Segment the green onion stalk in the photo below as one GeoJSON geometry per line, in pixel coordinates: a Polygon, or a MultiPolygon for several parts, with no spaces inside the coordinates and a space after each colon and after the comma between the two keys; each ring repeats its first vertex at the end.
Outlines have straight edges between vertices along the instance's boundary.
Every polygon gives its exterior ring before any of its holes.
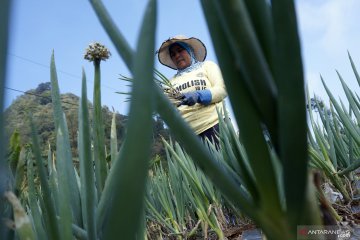
{"type": "MultiPolygon", "coordinates": [[[[2,23],[2,27],[0,29],[0,97],[0,109],[1,113],[3,113],[4,94],[4,90],[6,73],[6,63],[8,44],[8,36],[10,13],[11,5],[12,1],[8,0],[5,0],[0,2],[0,22],[2,23]]],[[[1,144],[0,153],[1,158],[0,161],[0,218],[8,217],[10,213],[6,211],[6,207],[5,200],[3,197],[6,190],[8,190],[9,178],[10,173],[6,163],[6,160],[4,152],[5,147],[4,146],[3,136],[4,132],[3,116],[4,115],[0,113],[0,146],[1,144]]],[[[2,224],[0,222],[0,238],[3,239],[9,234],[9,230],[2,224]]]]}
{"type": "Polygon", "coordinates": [[[103,45],[97,42],[96,42],[89,45],[84,56],[85,59],[90,61],[94,63],[94,92],[93,96],[94,112],[94,122],[93,126],[94,130],[94,157],[96,169],[96,179],[99,197],[104,187],[107,174],[106,157],[104,145],[105,146],[104,138],[105,140],[104,132],[104,128],[101,107],[101,77],[100,64],[102,60],[107,60],[111,55],[110,51],[103,45]]]}

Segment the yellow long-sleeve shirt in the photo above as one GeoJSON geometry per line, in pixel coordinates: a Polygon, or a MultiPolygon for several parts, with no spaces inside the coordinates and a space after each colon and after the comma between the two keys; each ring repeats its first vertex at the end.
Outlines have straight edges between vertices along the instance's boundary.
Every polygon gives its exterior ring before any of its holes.
{"type": "Polygon", "coordinates": [[[200,67],[190,72],[184,73],[179,76],[173,77],[170,81],[173,87],[181,93],[183,93],[200,90],[210,90],[212,96],[211,103],[207,106],[197,103],[193,106],[181,105],[178,109],[185,120],[194,130],[197,135],[212,127],[218,123],[218,115],[216,109],[217,107],[221,113],[223,110],[223,106],[222,102],[227,95],[222,75],[218,65],[210,61],[205,61],[200,67]]]}

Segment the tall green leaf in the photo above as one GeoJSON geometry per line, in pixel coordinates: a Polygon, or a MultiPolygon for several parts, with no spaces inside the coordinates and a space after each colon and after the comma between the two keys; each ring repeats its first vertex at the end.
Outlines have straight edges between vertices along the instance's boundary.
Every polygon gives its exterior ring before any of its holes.
{"type": "MultiPolygon", "coordinates": [[[[248,158],[256,179],[257,193],[252,192],[255,204],[260,204],[259,201],[273,215],[279,215],[281,210],[278,191],[274,169],[263,134],[261,126],[261,120],[251,96],[251,91],[245,82],[243,73],[239,71],[236,65],[236,55],[240,55],[240,52],[234,52],[224,30],[224,24],[221,18],[225,18],[225,10],[222,14],[217,12],[216,4],[211,4],[211,1],[202,1],[204,11],[214,43],[216,52],[219,59],[219,63],[222,70],[228,93],[232,104],[237,104],[236,108],[233,107],[236,120],[240,130],[240,135],[247,153],[248,158]]],[[[250,71],[253,73],[257,70],[253,67],[250,71]]],[[[244,13],[244,19],[247,14],[244,13]]],[[[268,79],[264,81],[273,81],[268,79]]]]}
{"type": "MultiPolygon", "coordinates": [[[[132,94],[132,100],[130,105],[129,120],[127,127],[127,134],[124,143],[117,160],[111,171],[117,174],[108,181],[116,181],[116,188],[112,188],[113,194],[112,200],[110,201],[108,217],[105,222],[103,235],[105,239],[114,239],[120,236],[125,239],[143,238],[136,234],[143,231],[140,229],[144,208],[144,200],[148,166],[151,146],[152,116],[154,106],[153,85],[154,48],[155,42],[156,16],[156,0],[150,0],[147,6],[137,45],[138,49],[133,60],[134,72],[134,80],[132,94]]],[[[109,186],[114,185],[110,182],[109,186]]]]}
{"type": "MultiPolygon", "coordinates": [[[[71,225],[73,220],[71,208],[68,207],[73,204],[70,197],[71,195],[70,184],[77,185],[76,182],[69,182],[67,171],[67,167],[68,165],[66,161],[67,156],[67,152],[66,145],[64,139],[65,138],[61,128],[58,128],[56,136],[57,136],[56,147],[57,147],[56,156],[56,162],[58,182],[58,186],[59,192],[58,196],[59,204],[59,218],[60,216],[59,222],[61,229],[60,235],[62,239],[72,239],[72,234],[71,225]]],[[[65,120],[65,115],[63,117],[65,120]]]]}
{"type": "Polygon", "coordinates": [[[107,173],[105,146],[104,124],[103,121],[101,99],[101,77],[100,64],[101,60],[97,59],[94,62],[94,85],[93,102],[94,106],[93,111],[93,122],[94,156],[94,160],[96,169],[95,174],[96,172],[96,180],[98,196],[100,196],[105,184],[107,173]]]}
{"type": "Polygon", "coordinates": [[[73,166],[73,162],[72,158],[71,149],[68,130],[64,113],[62,109],[60,97],[60,93],[55,63],[54,52],[51,57],[50,69],[51,81],[51,93],[53,106],[53,110],[55,125],[55,132],[61,134],[62,139],[59,139],[63,145],[57,147],[62,147],[61,158],[57,158],[57,163],[64,167],[63,172],[64,176],[67,180],[63,183],[68,185],[70,197],[69,200],[68,207],[71,206],[74,219],[75,223],[81,225],[82,220],[81,215],[80,192],[78,187],[76,178],[73,166]],[[63,161],[61,164],[59,161],[63,161]]]}
{"type": "Polygon", "coordinates": [[[352,58],[349,52],[348,51],[348,55],[353,71],[355,76],[357,80],[359,87],[360,85],[360,77],[354,63],[352,58]]]}
{"type": "Polygon", "coordinates": [[[322,82],[327,93],[339,117],[342,121],[342,124],[347,128],[349,132],[356,142],[356,143],[360,145],[360,132],[356,126],[354,124],[348,114],[345,113],[339,104],[335,99],[333,95],[329,89],[328,88],[323,79],[321,77],[322,82]]]}
{"type": "Polygon", "coordinates": [[[274,53],[274,45],[275,37],[274,39],[273,20],[271,14],[271,5],[269,2],[262,0],[244,0],[255,32],[263,53],[266,58],[270,68],[272,68],[274,53]]]}
{"type": "MultiPolygon", "coordinates": [[[[219,20],[221,24],[221,30],[225,34],[217,37],[226,39],[227,43],[232,51],[233,63],[242,73],[242,79],[250,94],[251,100],[254,104],[255,108],[262,120],[266,125],[272,136],[274,144],[277,145],[276,131],[277,123],[276,111],[277,105],[276,101],[277,93],[276,86],[267,61],[261,47],[245,4],[243,1],[232,0],[227,2],[223,1],[207,1],[213,2],[217,12],[216,16],[219,20]]],[[[213,14],[207,18],[216,18],[213,14]]],[[[216,28],[208,24],[209,28],[216,28]]],[[[265,14],[268,11],[260,11],[265,14]]],[[[259,18],[265,18],[264,15],[259,18]]],[[[271,35],[267,37],[272,38],[271,35]]],[[[228,86],[228,89],[232,86],[228,86]]]]}
{"type": "MultiPolygon", "coordinates": [[[[0,1],[0,20],[1,24],[0,31],[0,146],[2,146],[0,149],[0,218],[9,217],[5,210],[6,205],[5,203],[5,199],[3,198],[5,191],[9,190],[9,181],[10,173],[7,164],[4,150],[6,149],[4,142],[4,120],[3,116],[4,98],[4,89],[6,81],[7,63],[6,59],[7,57],[8,44],[9,32],[9,27],[11,8],[12,1],[8,0],[0,1]]],[[[8,236],[9,229],[6,228],[4,224],[0,224],[0,238],[5,240],[8,236]]]]}
{"type": "Polygon", "coordinates": [[[21,186],[23,183],[24,178],[25,180],[25,175],[26,163],[25,152],[23,148],[19,155],[18,158],[18,159],[15,176],[14,188],[14,192],[18,197],[21,192],[21,186]]]}
{"type": "Polygon", "coordinates": [[[111,166],[113,165],[117,156],[118,152],[117,132],[116,129],[116,113],[114,112],[113,114],[111,126],[111,135],[110,139],[111,149],[110,148],[111,154],[111,166]]]}
{"type": "Polygon", "coordinates": [[[37,130],[32,120],[32,118],[30,115],[30,121],[32,133],[32,149],[36,162],[40,179],[40,185],[43,193],[42,198],[44,202],[44,206],[42,209],[45,221],[45,225],[49,227],[47,227],[48,238],[58,240],[56,239],[60,239],[60,233],[59,226],[57,222],[57,214],[55,206],[53,199],[53,194],[50,189],[47,179],[46,169],[45,169],[41,155],[40,147],[38,138],[37,134],[37,130]]]}
{"type": "Polygon", "coordinates": [[[356,117],[358,123],[359,121],[360,123],[360,112],[358,108],[358,103],[355,102],[358,102],[354,95],[349,88],[338,71],[336,71],[338,76],[340,80],[345,93],[349,103],[350,104],[349,111],[352,111],[356,117]]]}
{"type": "Polygon", "coordinates": [[[33,218],[34,226],[37,238],[38,239],[42,240],[48,238],[45,236],[47,236],[42,222],[43,216],[44,213],[41,214],[37,200],[36,193],[35,195],[36,191],[34,177],[35,172],[33,166],[34,163],[32,158],[32,154],[29,152],[27,152],[27,169],[28,189],[29,187],[28,194],[29,194],[28,201],[31,212],[32,218],[33,218]]]}
{"type": "Polygon", "coordinates": [[[276,63],[274,70],[274,75],[278,88],[278,121],[280,154],[280,158],[283,164],[285,191],[287,210],[290,223],[292,227],[292,231],[296,231],[296,226],[301,222],[301,218],[304,212],[305,195],[307,184],[307,126],[306,119],[305,98],[303,70],[295,9],[294,1],[282,0],[274,0],[272,3],[272,12],[275,35],[275,48],[276,56],[274,59],[276,63]]]}
{"type": "Polygon", "coordinates": [[[79,152],[80,168],[81,192],[83,214],[85,229],[87,231],[88,239],[93,240],[97,239],[95,219],[96,198],[95,189],[94,171],[93,162],[91,148],[90,125],[89,118],[88,101],[87,96],[86,77],[83,69],[82,76],[82,93],[79,106],[79,117],[78,121],[79,125],[79,135],[78,148],[79,152]]]}

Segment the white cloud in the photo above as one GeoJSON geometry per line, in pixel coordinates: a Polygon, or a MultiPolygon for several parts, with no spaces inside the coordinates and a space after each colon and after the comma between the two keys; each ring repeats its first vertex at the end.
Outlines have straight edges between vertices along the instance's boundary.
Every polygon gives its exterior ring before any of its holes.
{"type": "Polygon", "coordinates": [[[301,38],[302,52],[305,73],[305,78],[310,90],[310,94],[315,94],[324,99],[328,97],[319,77],[320,73],[324,78],[328,87],[335,97],[338,97],[344,100],[345,98],[343,91],[335,70],[339,70],[349,87],[356,91],[359,87],[354,77],[347,55],[347,50],[349,50],[357,67],[359,63],[360,51],[359,45],[360,39],[360,31],[358,31],[358,25],[360,21],[360,15],[358,11],[360,8],[360,0],[297,0],[296,4],[299,28],[299,33],[301,38]]]}
{"type": "Polygon", "coordinates": [[[344,51],[341,49],[347,45],[347,37],[353,34],[357,34],[356,27],[360,20],[360,17],[358,11],[360,8],[360,1],[356,0],[299,0],[297,3],[297,10],[300,28],[302,35],[305,36],[304,44],[318,44],[320,48],[328,54],[337,56],[344,51]]]}

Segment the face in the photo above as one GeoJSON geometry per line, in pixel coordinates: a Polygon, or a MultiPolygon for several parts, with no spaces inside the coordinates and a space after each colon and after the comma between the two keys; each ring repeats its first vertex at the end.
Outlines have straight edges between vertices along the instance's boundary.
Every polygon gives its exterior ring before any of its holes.
{"type": "Polygon", "coordinates": [[[183,69],[190,66],[191,64],[191,57],[187,51],[185,51],[187,50],[176,44],[170,48],[169,53],[170,51],[170,56],[174,64],[176,65],[177,69],[183,69]]]}

